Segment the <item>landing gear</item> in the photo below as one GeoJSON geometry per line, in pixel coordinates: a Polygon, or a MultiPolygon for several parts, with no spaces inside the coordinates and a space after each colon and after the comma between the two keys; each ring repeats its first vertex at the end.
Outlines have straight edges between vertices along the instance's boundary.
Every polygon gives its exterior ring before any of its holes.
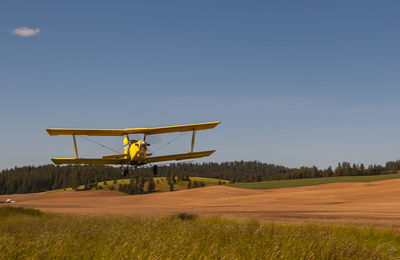
{"type": "Polygon", "coordinates": [[[154,165],[153,168],[153,175],[157,175],[158,171],[158,169],[157,165],[154,165]]]}
{"type": "Polygon", "coordinates": [[[129,173],[129,166],[125,167],[121,167],[121,176],[124,177],[128,175],[129,173]]]}
{"type": "MultiPolygon", "coordinates": [[[[130,170],[130,166],[125,166],[127,167],[121,167],[121,176],[124,177],[128,176],[131,172],[130,170]]],[[[152,168],[153,175],[157,175],[158,173],[158,169],[157,165],[153,165],[152,168]]],[[[136,165],[132,166],[136,169],[137,167],[136,165]]]]}

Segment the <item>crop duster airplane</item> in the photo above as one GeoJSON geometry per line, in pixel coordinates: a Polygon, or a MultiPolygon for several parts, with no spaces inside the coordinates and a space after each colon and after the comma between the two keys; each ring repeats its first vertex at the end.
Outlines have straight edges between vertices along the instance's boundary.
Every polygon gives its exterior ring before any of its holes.
{"type": "MultiPolygon", "coordinates": [[[[216,150],[194,152],[194,147],[196,131],[211,129],[217,126],[221,122],[209,122],[207,123],[203,123],[150,128],[138,128],[116,129],[76,129],[50,128],[46,129],[50,136],[63,135],[72,135],[75,149],[75,158],[52,158],[52,161],[56,164],[91,164],[114,165],[127,165],[127,167],[122,169],[122,174],[127,175],[130,165],[137,167],[138,166],[159,162],[190,159],[210,156],[216,150]],[[98,136],[124,136],[123,141],[123,146],[124,152],[120,154],[105,155],[101,158],[80,158],[78,155],[78,151],[75,135],[98,136]],[[147,153],[147,148],[150,144],[146,142],[146,136],[153,135],[171,133],[175,133],[176,132],[192,132],[192,136],[190,149],[188,153],[166,155],[162,156],[153,156],[149,153],[147,153]],[[142,134],[144,135],[142,140],[131,140],[129,136],[131,134],[142,134]]],[[[153,173],[157,175],[157,166],[153,166],[153,173]]]]}

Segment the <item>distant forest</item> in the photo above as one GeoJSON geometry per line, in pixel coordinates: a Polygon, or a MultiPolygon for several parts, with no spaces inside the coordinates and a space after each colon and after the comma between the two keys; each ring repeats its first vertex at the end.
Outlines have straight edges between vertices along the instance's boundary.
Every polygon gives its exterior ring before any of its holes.
{"type": "MultiPolygon", "coordinates": [[[[205,177],[227,180],[234,182],[251,182],[273,180],[298,179],[307,178],[325,177],[344,176],[358,176],[375,175],[395,173],[400,169],[400,160],[387,162],[385,166],[377,165],[370,165],[366,167],[362,164],[351,164],[347,162],[339,163],[335,170],[331,167],[324,169],[320,169],[316,167],[312,167],[290,168],[278,165],[263,163],[256,161],[241,161],[217,163],[181,163],[159,166],[157,176],[174,177],[181,179],[187,178],[188,176],[205,177]]],[[[16,167],[11,169],[5,169],[0,172],[0,194],[41,192],[56,189],[61,189],[70,187],[75,188],[81,185],[89,185],[102,181],[121,179],[121,169],[117,167],[87,165],[83,166],[79,165],[58,166],[54,165],[16,167]]],[[[152,167],[146,167],[131,170],[131,175],[124,178],[136,178],[139,176],[148,179],[152,177],[152,167]]]]}

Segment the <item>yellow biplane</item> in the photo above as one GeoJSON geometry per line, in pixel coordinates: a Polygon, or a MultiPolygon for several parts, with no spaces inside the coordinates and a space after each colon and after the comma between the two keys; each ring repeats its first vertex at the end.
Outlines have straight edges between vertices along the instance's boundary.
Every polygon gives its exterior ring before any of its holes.
{"type": "MultiPolygon", "coordinates": [[[[123,175],[127,175],[130,165],[135,167],[139,166],[159,162],[190,159],[205,157],[209,156],[215,152],[215,150],[194,152],[194,147],[196,131],[211,129],[217,126],[221,122],[211,122],[207,123],[203,123],[150,128],[138,128],[116,129],[74,129],[52,128],[46,129],[50,136],[63,135],[72,135],[75,149],[75,158],[52,158],[52,161],[56,164],[91,164],[114,165],[126,165],[129,167],[123,168],[123,175]],[[101,158],[79,158],[78,153],[77,144],[75,136],[78,135],[85,136],[124,136],[123,141],[123,153],[118,154],[106,155],[101,158]],[[192,132],[192,136],[190,149],[188,153],[176,154],[160,156],[153,156],[149,153],[147,153],[147,148],[150,144],[146,142],[146,137],[150,135],[173,133],[176,132],[192,132]],[[131,140],[129,136],[131,134],[143,134],[143,140],[131,140]]],[[[153,171],[156,175],[158,169],[154,165],[153,171]]]]}

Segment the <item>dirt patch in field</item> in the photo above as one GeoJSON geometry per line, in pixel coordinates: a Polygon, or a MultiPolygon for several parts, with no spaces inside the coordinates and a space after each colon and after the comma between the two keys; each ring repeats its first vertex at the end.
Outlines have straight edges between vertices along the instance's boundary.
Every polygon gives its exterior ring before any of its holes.
{"type": "Polygon", "coordinates": [[[98,215],[162,216],[176,214],[184,212],[201,215],[214,215],[244,218],[256,218],[260,220],[291,221],[324,221],[364,223],[371,223],[381,225],[391,225],[400,227],[400,179],[395,179],[369,183],[337,183],[303,187],[266,190],[256,190],[235,188],[224,186],[216,186],[171,192],[128,196],[115,191],[89,191],[4,195],[0,195],[0,200],[13,199],[16,203],[2,205],[9,205],[35,208],[54,212],[98,215]]]}

